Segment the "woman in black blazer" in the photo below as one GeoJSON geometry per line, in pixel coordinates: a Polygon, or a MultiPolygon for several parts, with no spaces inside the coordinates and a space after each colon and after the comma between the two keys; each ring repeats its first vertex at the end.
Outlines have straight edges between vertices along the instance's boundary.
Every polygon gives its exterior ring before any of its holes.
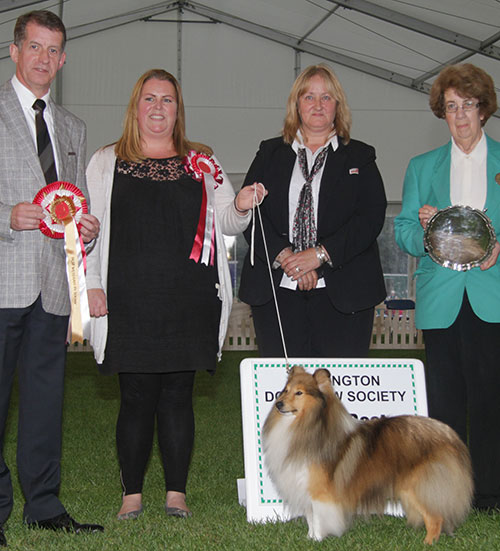
{"type": "MultiPolygon", "coordinates": [[[[287,111],[282,137],[263,141],[245,179],[244,186],[261,181],[268,191],[268,197],[260,207],[288,355],[296,357],[363,357],[367,355],[372,331],[374,307],[386,297],[383,275],[376,241],[385,220],[386,199],[382,180],[375,162],[375,151],[373,147],[350,138],[351,115],[344,92],[336,76],[328,66],[321,64],[306,68],[293,84],[287,105],[287,111]]],[[[265,357],[282,357],[284,353],[274,303],[262,236],[257,223],[255,239],[255,265],[251,267],[249,253],[245,259],[239,293],[241,300],[251,305],[260,354],[265,357]]],[[[248,229],[245,235],[250,243],[250,233],[248,229]]]]}

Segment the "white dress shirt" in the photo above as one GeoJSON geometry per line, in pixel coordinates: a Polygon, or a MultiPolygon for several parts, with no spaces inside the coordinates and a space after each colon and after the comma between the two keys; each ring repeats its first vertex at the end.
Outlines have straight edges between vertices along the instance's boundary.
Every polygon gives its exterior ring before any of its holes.
{"type": "Polygon", "coordinates": [[[487,189],[487,142],[483,131],[481,138],[472,151],[468,155],[460,149],[452,137],[450,177],[450,197],[452,205],[456,205],[469,206],[476,209],[483,210],[486,201],[487,189]]]}
{"type": "MultiPolygon", "coordinates": [[[[299,130],[295,139],[291,146],[297,156],[290,183],[289,192],[289,240],[293,244],[293,227],[296,209],[297,209],[300,193],[305,182],[299,163],[298,152],[299,148],[304,148],[306,152],[307,163],[309,172],[311,170],[317,157],[323,150],[331,145],[334,152],[338,147],[338,139],[336,134],[330,137],[323,147],[318,148],[314,153],[303,143],[303,138],[299,130]]],[[[318,219],[318,206],[321,181],[326,162],[326,158],[325,161],[313,178],[311,185],[312,189],[313,203],[315,221],[317,227],[318,219]]],[[[295,290],[297,287],[297,281],[294,281],[284,273],[280,285],[282,287],[295,290]]],[[[321,288],[326,287],[325,279],[319,277],[316,288],[321,288]]]]}
{"type": "MultiPolygon", "coordinates": [[[[19,81],[15,74],[10,81],[20,102],[35,146],[35,151],[37,151],[36,124],[35,119],[36,113],[32,106],[38,98],[27,88],[19,81]]],[[[59,173],[59,161],[57,155],[57,148],[54,147],[55,141],[54,123],[50,98],[50,89],[47,94],[40,98],[47,104],[43,114],[48,130],[52,144],[52,147],[58,175],[59,173]]]]}

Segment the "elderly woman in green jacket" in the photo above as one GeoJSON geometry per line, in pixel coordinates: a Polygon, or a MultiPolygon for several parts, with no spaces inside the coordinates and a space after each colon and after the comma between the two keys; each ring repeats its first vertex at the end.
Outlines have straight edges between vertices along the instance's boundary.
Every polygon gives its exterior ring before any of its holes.
{"type": "Polygon", "coordinates": [[[473,462],[476,488],[475,507],[482,509],[500,507],[500,439],[498,434],[500,374],[500,264],[498,260],[500,245],[496,240],[491,254],[481,265],[466,271],[455,271],[432,261],[424,246],[424,231],[431,216],[439,210],[454,205],[464,205],[486,212],[498,237],[500,225],[500,144],[485,134],[483,128],[487,120],[498,109],[492,78],[481,69],[471,64],[448,66],[439,75],[431,89],[430,106],[435,115],[446,120],[452,139],[441,147],[412,159],[407,170],[404,185],[402,211],[395,221],[396,242],[405,252],[419,258],[416,280],[416,325],[423,330],[426,348],[426,377],[429,415],[445,422],[455,429],[469,446],[473,462]]]}

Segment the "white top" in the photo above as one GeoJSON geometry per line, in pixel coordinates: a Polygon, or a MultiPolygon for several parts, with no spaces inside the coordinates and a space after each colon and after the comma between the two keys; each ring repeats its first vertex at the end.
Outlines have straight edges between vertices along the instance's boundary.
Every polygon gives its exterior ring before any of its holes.
{"type": "MultiPolygon", "coordinates": [[[[35,146],[35,150],[37,150],[36,121],[35,123],[36,112],[32,107],[37,98],[44,101],[46,105],[43,116],[46,123],[52,144],[55,143],[54,121],[52,111],[50,97],[50,89],[44,97],[38,98],[26,87],[19,81],[15,74],[10,81],[20,102],[35,146]]],[[[57,172],[59,175],[59,161],[57,155],[57,147],[52,146],[57,172]]]]}
{"type": "MultiPolygon", "coordinates": [[[[327,141],[323,147],[319,148],[313,153],[307,146],[303,144],[303,140],[300,129],[291,147],[297,155],[290,183],[289,192],[289,240],[293,244],[293,227],[296,209],[297,209],[300,193],[305,182],[299,163],[298,152],[299,148],[304,148],[306,152],[307,163],[309,171],[311,170],[317,157],[324,149],[331,145],[334,152],[338,147],[338,138],[335,134],[327,141]]],[[[326,160],[313,178],[311,185],[312,186],[313,204],[315,220],[317,226],[318,218],[318,207],[320,186],[323,173],[326,162],[326,160]]],[[[297,288],[297,281],[294,281],[284,273],[280,285],[282,287],[294,290],[297,288]]],[[[316,288],[321,288],[326,287],[325,279],[319,277],[316,288]]]]}
{"type": "Polygon", "coordinates": [[[487,189],[487,142],[483,131],[481,138],[470,154],[465,154],[456,144],[453,138],[452,139],[450,177],[450,197],[452,205],[456,205],[469,206],[476,209],[483,210],[486,201],[487,189]]]}

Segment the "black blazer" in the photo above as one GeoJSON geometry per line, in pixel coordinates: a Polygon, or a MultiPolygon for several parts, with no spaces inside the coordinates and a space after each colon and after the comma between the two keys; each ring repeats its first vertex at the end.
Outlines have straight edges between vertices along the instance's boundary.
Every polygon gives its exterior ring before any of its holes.
{"type": "MultiPolygon", "coordinates": [[[[333,268],[325,264],[320,270],[325,279],[327,293],[333,305],[341,312],[348,313],[364,310],[381,302],[387,297],[376,239],[385,221],[386,199],[382,180],[376,164],[374,148],[360,141],[352,140],[345,146],[340,138],[336,152],[330,147],[322,176],[319,198],[317,228],[318,240],[327,250],[333,263],[333,268]]],[[[244,186],[261,181],[269,192],[260,208],[263,217],[264,229],[271,263],[283,248],[290,246],[288,199],[290,181],[297,156],[292,148],[280,137],[263,141],[245,179],[244,186]]],[[[272,292],[259,223],[257,219],[255,234],[255,266],[250,266],[249,252],[245,258],[241,279],[239,294],[241,300],[253,306],[265,304],[272,299],[272,292]]],[[[283,272],[280,268],[273,271],[274,285],[279,285],[283,272]]],[[[245,232],[245,238],[250,244],[250,227],[245,232]]]]}

